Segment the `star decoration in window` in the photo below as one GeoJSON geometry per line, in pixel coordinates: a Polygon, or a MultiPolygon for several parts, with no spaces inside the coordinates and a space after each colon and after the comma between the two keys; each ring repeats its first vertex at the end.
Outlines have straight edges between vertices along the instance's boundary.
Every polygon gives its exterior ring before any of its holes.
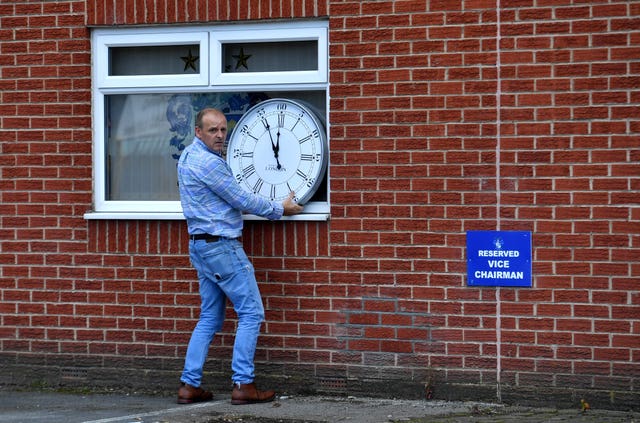
{"type": "Polygon", "coordinates": [[[248,59],[253,55],[245,55],[243,48],[240,48],[240,54],[238,55],[232,55],[233,58],[237,60],[235,68],[236,70],[240,68],[241,66],[248,70],[248,65],[247,63],[248,59]]]}
{"type": "Polygon", "coordinates": [[[199,58],[199,56],[196,56],[192,55],[191,49],[188,50],[188,55],[186,56],[181,57],[181,58],[184,62],[185,63],[184,70],[185,71],[190,68],[195,71],[197,71],[196,66],[196,62],[199,58]]]}

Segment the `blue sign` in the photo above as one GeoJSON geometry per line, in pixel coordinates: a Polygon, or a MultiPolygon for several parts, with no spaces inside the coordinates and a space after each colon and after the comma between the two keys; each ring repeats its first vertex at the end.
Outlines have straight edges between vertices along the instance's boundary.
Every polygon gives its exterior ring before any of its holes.
{"type": "Polygon", "coordinates": [[[467,231],[467,272],[468,286],[499,286],[532,287],[531,232],[517,231],[467,231]]]}

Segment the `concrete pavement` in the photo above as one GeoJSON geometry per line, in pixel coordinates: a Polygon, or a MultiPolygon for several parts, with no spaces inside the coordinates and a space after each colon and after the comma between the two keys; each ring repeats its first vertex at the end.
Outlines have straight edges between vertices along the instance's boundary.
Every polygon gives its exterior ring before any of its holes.
{"type": "Polygon", "coordinates": [[[337,422],[360,423],[407,422],[415,423],[438,422],[448,423],[457,422],[471,423],[494,422],[530,423],[537,422],[573,422],[640,423],[640,413],[600,410],[590,410],[583,413],[579,408],[568,410],[560,410],[543,408],[518,407],[472,402],[457,402],[434,400],[400,400],[388,399],[320,396],[281,396],[271,403],[240,406],[231,406],[229,395],[216,395],[211,402],[189,405],[177,405],[174,396],[125,394],[73,394],[48,391],[41,392],[0,390],[0,423],[196,423],[222,423],[226,422],[259,423],[330,423],[337,422]]]}

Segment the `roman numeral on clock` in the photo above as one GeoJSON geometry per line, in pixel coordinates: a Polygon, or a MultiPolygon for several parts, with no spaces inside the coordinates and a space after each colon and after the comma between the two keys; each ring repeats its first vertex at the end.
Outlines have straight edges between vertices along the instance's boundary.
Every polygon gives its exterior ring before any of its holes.
{"type": "Polygon", "coordinates": [[[258,115],[261,120],[262,124],[264,125],[265,129],[270,130],[270,126],[266,116],[265,108],[258,110],[258,115]]]}
{"type": "Polygon", "coordinates": [[[253,158],[253,151],[243,152],[238,148],[235,148],[233,151],[233,157],[236,158],[242,157],[243,158],[253,158]]]}
{"type": "Polygon", "coordinates": [[[277,105],[278,115],[278,127],[284,127],[285,117],[285,113],[287,106],[285,103],[280,103],[277,105]]]}
{"type": "Polygon", "coordinates": [[[319,134],[318,130],[314,130],[312,134],[308,135],[307,136],[303,138],[298,140],[300,144],[302,144],[312,139],[312,138],[316,138],[320,135],[319,134]]]}
{"type": "Polygon", "coordinates": [[[299,114],[298,118],[294,124],[291,128],[290,131],[293,131],[294,129],[300,121],[304,115],[304,112],[303,112],[299,114]]]}
{"type": "Polygon", "coordinates": [[[260,178],[258,178],[258,179],[254,185],[253,188],[254,193],[256,193],[260,192],[262,187],[264,183],[264,180],[260,178]]]}
{"type": "Polygon", "coordinates": [[[248,125],[243,125],[243,126],[240,131],[242,135],[248,136],[257,141],[258,139],[258,138],[251,134],[249,131],[248,125]]]}
{"type": "Polygon", "coordinates": [[[307,175],[299,169],[297,169],[296,172],[296,174],[305,180],[307,180],[308,179],[308,175],[307,175]]]}
{"type": "MultiPolygon", "coordinates": [[[[290,186],[289,182],[286,183],[287,187],[287,193],[294,191],[292,187],[290,186]]],[[[295,194],[293,200],[296,201],[298,201],[299,197],[296,195],[295,194]]]]}
{"type": "Polygon", "coordinates": [[[252,164],[242,170],[244,178],[247,178],[254,174],[256,169],[255,170],[255,166],[252,164]]]}
{"type": "Polygon", "coordinates": [[[320,155],[318,154],[301,154],[300,159],[303,161],[319,161],[320,159],[320,155]]]}

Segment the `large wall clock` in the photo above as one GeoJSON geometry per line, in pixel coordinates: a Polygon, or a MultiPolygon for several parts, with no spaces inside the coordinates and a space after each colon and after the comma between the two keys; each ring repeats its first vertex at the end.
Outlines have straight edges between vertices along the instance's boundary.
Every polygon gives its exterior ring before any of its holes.
{"type": "Polygon", "coordinates": [[[326,133],[322,121],[315,113],[312,108],[301,102],[282,98],[274,98],[259,103],[251,108],[241,117],[230,136],[227,152],[227,161],[236,179],[245,190],[254,193],[272,201],[282,201],[294,190],[296,202],[303,205],[310,199],[322,183],[328,161],[328,149],[326,133]]]}

